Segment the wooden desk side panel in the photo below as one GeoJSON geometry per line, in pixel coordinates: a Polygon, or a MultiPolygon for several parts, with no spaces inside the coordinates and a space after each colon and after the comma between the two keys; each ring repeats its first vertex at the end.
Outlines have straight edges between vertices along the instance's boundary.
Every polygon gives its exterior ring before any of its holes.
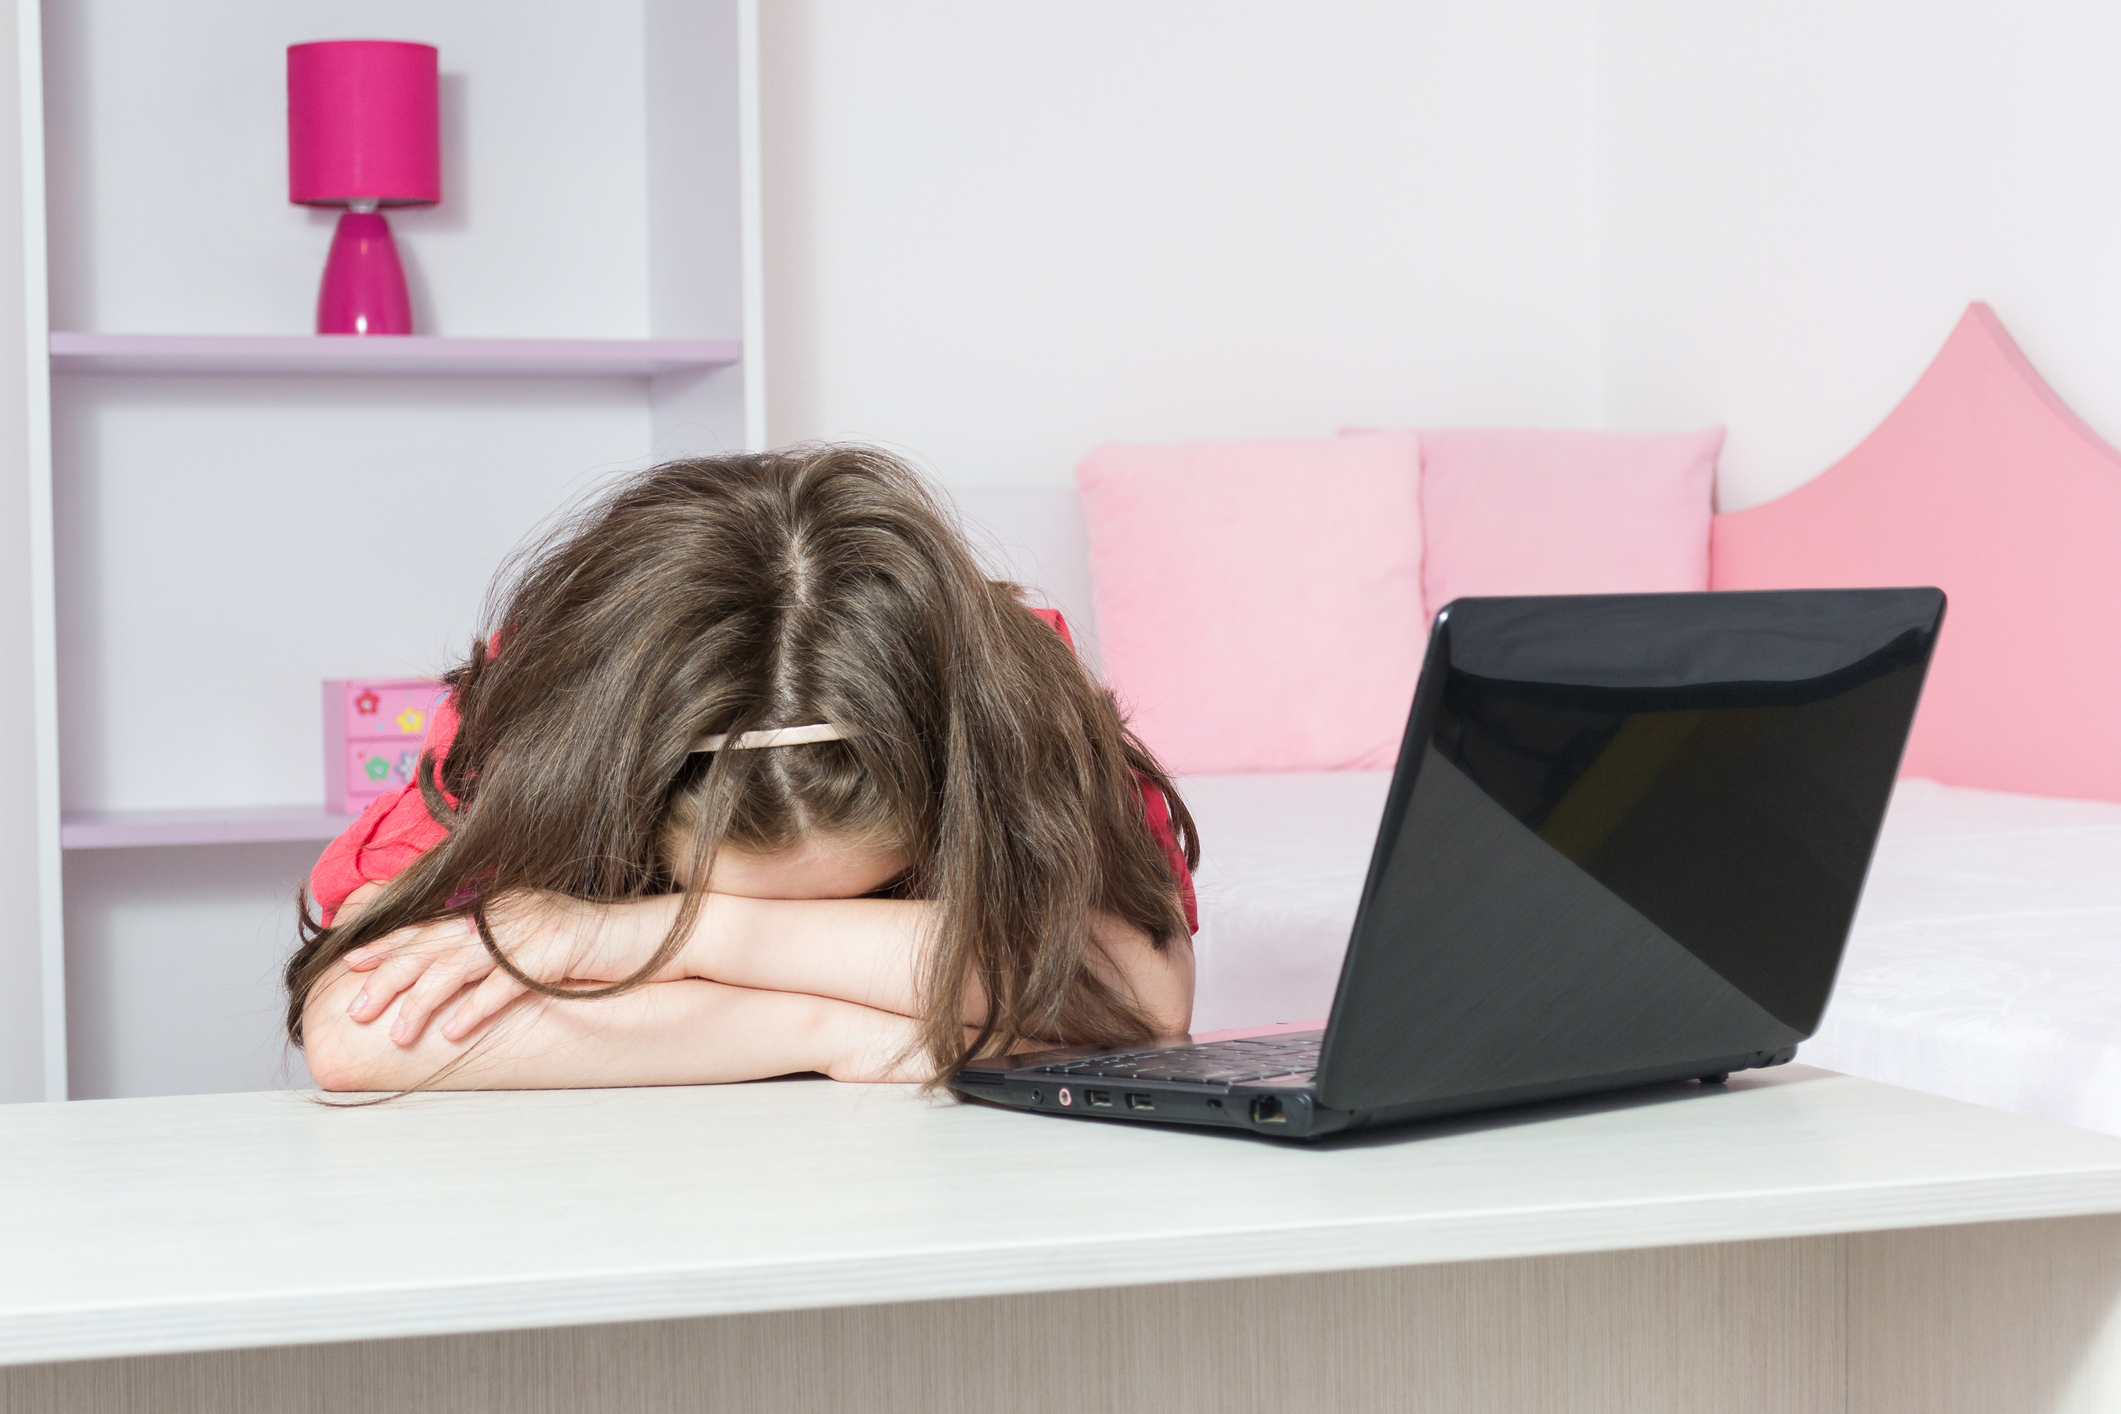
{"type": "Polygon", "coordinates": [[[2031,1222],[2007,1222],[1868,1233],[1847,1236],[1850,1370],[1848,1408],[1866,1414],[2110,1414],[2121,1407],[2121,1214],[2031,1222]]]}
{"type": "Polygon", "coordinates": [[[619,1325],[83,1362],[0,1370],[3,1414],[401,1414],[619,1414],[708,1411],[754,1414],[1029,1414],[1241,1414],[1292,1409],[1409,1414],[1805,1414],[1844,1410],[1844,1238],[1829,1237],[619,1325]]]}

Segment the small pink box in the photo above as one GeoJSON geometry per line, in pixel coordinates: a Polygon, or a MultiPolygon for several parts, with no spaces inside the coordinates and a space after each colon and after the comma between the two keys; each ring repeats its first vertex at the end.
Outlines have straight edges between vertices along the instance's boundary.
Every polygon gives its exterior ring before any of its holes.
{"type": "Polygon", "coordinates": [[[394,790],[413,783],[421,747],[419,741],[401,740],[347,742],[343,788],[349,804],[348,813],[356,813],[378,794],[394,790]]]}
{"type": "Polygon", "coordinates": [[[412,783],[421,746],[438,706],[446,699],[447,687],[434,679],[349,679],[323,682],[327,810],[340,814],[359,814],[377,797],[412,783]]]}

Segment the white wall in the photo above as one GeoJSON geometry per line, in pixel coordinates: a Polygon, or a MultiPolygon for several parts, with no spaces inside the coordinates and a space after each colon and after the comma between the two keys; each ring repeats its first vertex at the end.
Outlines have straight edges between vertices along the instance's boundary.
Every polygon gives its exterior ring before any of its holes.
{"type": "Polygon", "coordinates": [[[1298,7],[1261,0],[1094,0],[1062,6],[995,5],[986,0],[775,0],[763,9],[762,47],[770,440],[856,436],[899,445],[955,486],[1069,486],[1076,461],[1099,440],[1323,434],[1344,423],[1519,422],[1581,425],[1597,417],[1592,10],[1588,0],[1521,0],[1472,6],[1373,0],[1298,7]]]}
{"type": "Polygon", "coordinates": [[[2063,396],[2095,426],[2121,439],[2121,187],[2110,175],[2121,122],[2121,10],[2095,3],[1611,0],[1466,6],[1403,3],[994,6],[975,0],[775,0],[763,28],[771,439],[854,435],[899,444],[956,486],[1059,485],[1096,441],[1321,433],[1347,421],[1729,427],[1720,498],[1727,509],[1758,503],[1806,481],[1861,440],[1909,387],[1969,300],[1988,299],[2063,396]]]}
{"type": "Polygon", "coordinates": [[[296,936],[293,885],[316,860],[313,844],[69,851],[66,866],[69,1089],[75,1099],[234,1091],[308,1084],[302,1055],[285,1041],[286,995],[279,980],[296,936]]]}
{"type": "Polygon", "coordinates": [[[1721,493],[1726,510],[1758,503],[1807,480],[1847,451],[1887,413],[1927,363],[1969,300],[1987,299],[2060,395],[2110,440],[2121,436],[2121,7],[2098,3],[1787,0],[1702,4],[1692,0],[1626,0],[1601,6],[1599,34],[1605,410],[1614,427],[1728,424],[1721,493]]]}

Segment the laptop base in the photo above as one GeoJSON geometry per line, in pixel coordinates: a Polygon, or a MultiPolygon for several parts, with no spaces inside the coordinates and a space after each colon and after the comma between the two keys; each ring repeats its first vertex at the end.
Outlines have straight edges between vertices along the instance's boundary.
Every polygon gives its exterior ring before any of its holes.
{"type": "Polygon", "coordinates": [[[1498,1091],[1440,1096],[1364,1111],[1335,1110],[1320,1103],[1314,1086],[1307,1081],[1221,1085],[1080,1074],[1059,1075],[1047,1068],[1058,1058],[1093,1060],[1097,1052],[1067,1051],[975,1063],[953,1075],[951,1085],[962,1097],[1063,1117],[1237,1129],[1282,1139],[1316,1140],[1338,1132],[1690,1079],[1720,1084],[1732,1072],[1787,1063],[1795,1056],[1795,1046],[1776,1051],[1717,1057],[1613,1075],[1567,1078],[1498,1091]]]}

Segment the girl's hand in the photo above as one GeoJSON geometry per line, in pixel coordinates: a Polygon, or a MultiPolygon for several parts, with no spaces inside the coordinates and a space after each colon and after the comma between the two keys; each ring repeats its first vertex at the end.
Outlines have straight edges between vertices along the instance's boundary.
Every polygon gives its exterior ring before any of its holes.
{"type": "MultiPolygon", "coordinates": [[[[458,1042],[529,991],[495,963],[466,916],[399,930],[344,956],[349,971],[367,974],[347,1013],[358,1024],[375,1020],[402,996],[389,1035],[398,1046],[414,1045],[437,1010],[470,989],[443,1020],[442,1035],[458,1042]]],[[[505,896],[487,909],[488,922],[498,945],[522,972],[547,984],[593,986],[625,979],[653,954],[675,917],[675,896],[614,905],[588,904],[556,894],[530,892],[505,896]]],[[[652,980],[668,980],[685,975],[681,953],[652,980]]]]}
{"type": "Polygon", "coordinates": [[[496,969],[467,918],[452,918],[441,922],[398,930],[369,945],[350,951],[341,959],[352,973],[370,973],[347,1008],[347,1015],[358,1024],[377,1020],[402,993],[405,999],[390,1029],[391,1041],[402,1047],[417,1041],[435,1007],[496,969]]]}

